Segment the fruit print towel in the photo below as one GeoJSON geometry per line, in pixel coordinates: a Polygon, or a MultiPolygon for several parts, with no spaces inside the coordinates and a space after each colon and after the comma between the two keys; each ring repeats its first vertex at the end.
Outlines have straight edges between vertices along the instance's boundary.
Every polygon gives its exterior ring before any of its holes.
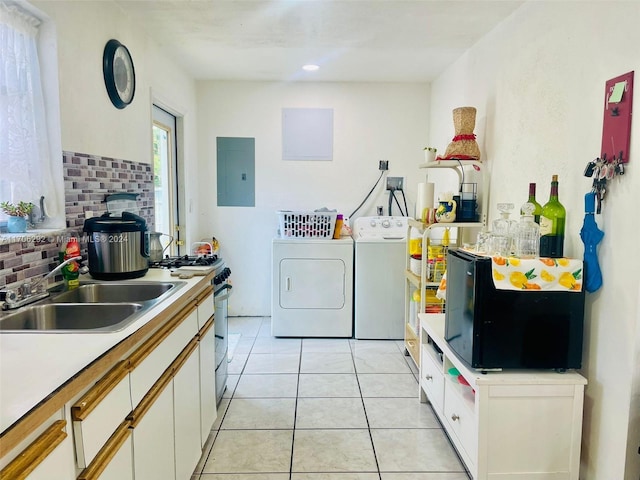
{"type": "Polygon", "coordinates": [[[492,276],[496,289],[511,290],[523,290],[534,291],[545,290],[581,292],[583,287],[583,260],[566,258],[541,258],[522,259],[514,257],[506,257],[494,256],[492,260],[492,276]]]}

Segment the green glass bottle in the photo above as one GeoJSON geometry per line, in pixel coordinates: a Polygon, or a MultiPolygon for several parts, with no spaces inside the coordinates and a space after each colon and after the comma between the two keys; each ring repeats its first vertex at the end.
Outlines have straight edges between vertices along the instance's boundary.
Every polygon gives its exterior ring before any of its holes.
{"type": "MultiPolygon", "coordinates": [[[[540,224],[540,217],[542,213],[542,206],[537,202],[535,197],[536,193],[536,183],[529,183],[529,194],[527,202],[533,204],[535,208],[533,212],[534,219],[535,223],[540,224]]],[[[521,208],[520,214],[525,215],[521,208]]]]}
{"type": "Polygon", "coordinates": [[[540,257],[559,258],[563,257],[563,251],[565,231],[566,210],[560,202],[558,198],[558,176],[553,174],[552,178],[550,196],[549,200],[542,208],[542,212],[540,218],[540,257]]]}

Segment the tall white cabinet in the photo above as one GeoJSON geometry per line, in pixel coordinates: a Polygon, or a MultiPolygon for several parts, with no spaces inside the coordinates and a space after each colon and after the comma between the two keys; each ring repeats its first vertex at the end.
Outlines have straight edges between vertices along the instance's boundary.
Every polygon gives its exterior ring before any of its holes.
{"type": "Polygon", "coordinates": [[[585,378],[574,372],[558,373],[554,371],[511,371],[482,373],[467,367],[449,348],[444,338],[444,315],[433,315],[420,314],[421,336],[420,395],[423,402],[429,400],[452,442],[475,480],[578,480],[585,378]]]}

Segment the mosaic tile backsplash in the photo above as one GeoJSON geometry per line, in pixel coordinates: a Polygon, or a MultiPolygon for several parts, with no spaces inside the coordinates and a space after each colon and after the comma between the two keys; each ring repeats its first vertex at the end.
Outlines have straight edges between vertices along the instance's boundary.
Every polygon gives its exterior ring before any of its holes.
{"type": "MultiPolygon", "coordinates": [[[[51,235],[30,235],[37,232],[26,232],[24,241],[0,244],[0,287],[42,275],[54,269],[58,263],[58,252],[71,236],[82,237],[82,229],[87,211],[92,211],[94,216],[100,216],[108,210],[104,198],[109,194],[120,192],[139,193],[137,202],[138,214],[146,220],[150,231],[153,231],[154,213],[154,194],[153,165],[151,164],[71,152],[63,152],[63,165],[65,192],[66,229],[51,235]]],[[[82,247],[82,255],[86,260],[86,247],[82,247]]]]}

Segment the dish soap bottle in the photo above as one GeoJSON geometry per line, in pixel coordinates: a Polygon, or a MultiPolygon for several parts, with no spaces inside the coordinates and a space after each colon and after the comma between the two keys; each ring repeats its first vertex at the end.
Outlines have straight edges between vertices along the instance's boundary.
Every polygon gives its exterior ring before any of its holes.
{"type": "MultiPolygon", "coordinates": [[[[79,287],[79,274],[80,264],[76,261],[74,261],[63,267],[61,272],[67,287],[69,290],[79,287]]],[[[61,263],[70,258],[81,256],[80,247],[78,241],[75,237],[71,237],[64,248],[59,253],[59,259],[61,263]]]]}
{"type": "Polygon", "coordinates": [[[559,258],[563,257],[564,234],[565,230],[566,211],[563,205],[559,202],[558,195],[558,175],[553,175],[551,184],[550,197],[548,202],[543,206],[540,221],[540,257],[559,258]]]}

